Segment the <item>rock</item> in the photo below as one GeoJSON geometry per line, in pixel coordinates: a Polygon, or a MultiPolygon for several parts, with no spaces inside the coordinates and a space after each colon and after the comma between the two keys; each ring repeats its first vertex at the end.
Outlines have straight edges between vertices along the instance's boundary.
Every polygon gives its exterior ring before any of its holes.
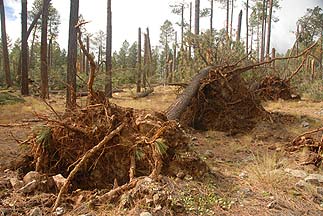
{"type": "Polygon", "coordinates": [[[205,155],[205,156],[209,158],[213,158],[215,155],[213,151],[211,150],[206,150],[205,155]]]}
{"type": "Polygon", "coordinates": [[[35,208],[30,212],[29,216],[42,216],[42,212],[40,208],[38,207],[35,208]]]}
{"type": "Polygon", "coordinates": [[[266,206],[270,209],[276,208],[278,203],[277,202],[276,200],[275,200],[271,202],[266,206]]]}
{"type": "Polygon", "coordinates": [[[301,124],[303,128],[304,126],[306,128],[310,126],[309,122],[305,121],[304,120],[301,124]]]}
{"type": "Polygon", "coordinates": [[[311,174],[304,179],[304,180],[309,183],[317,185],[323,185],[323,175],[315,174],[311,174]]]}
{"type": "Polygon", "coordinates": [[[24,186],[24,182],[20,180],[19,180],[16,178],[10,178],[10,180],[9,180],[11,185],[14,190],[17,190],[23,187],[24,186]]]}
{"type": "Polygon", "coordinates": [[[18,192],[21,192],[25,194],[28,194],[36,191],[39,184],[38,184],[36,180],[34,180],[30,182],[20,189],[19,188],[18,192]]]}
{"type": "Polygon", "coordinates": [[[57,207],[54,214],[59,216],[64,214],[64,208],[62,207],[57,207]]]}
{"type": "Polygon", "coordinates": [[[309,184],[307,183],[303,180],[300,180],[294,185],[299,188],[303,188],[309,184]]]}
{"type": "Polygon", "coordinates": [[[60,190],[62,188],[66,181],[66,177],[65,179],[61,174],[56,174],[58,175],[52,176],[52,177],[58,190],[60,190]]]}
{"type": "Polygon", "coordinates": [[[288,173],[293,176],[297,178],[304,178],[308,175],[307,174],[305,171],[301,170],[296,170],[288,168],[287,167],[284,171],[287,173],[288,173]]]}
{"type": "Polygon", "coordinates": [[[242,172],[239,174],[239,178],[243,179],[248,178],[248,174],[246,172],[242,172]]]}
{"type": "Polygon", "coordinates": [[[41,174],[35,171],[31,171],[27,173],[23,178],[23,182],[26,184],[27,184],[33,181],[33,180],[40,181],[41,177],[41,174]]]}
{"type": "Polygon", "coordinates": [[[144,212],[140,213],[140,216],[152,216],[152,214],[148,212],[144,212]]]}

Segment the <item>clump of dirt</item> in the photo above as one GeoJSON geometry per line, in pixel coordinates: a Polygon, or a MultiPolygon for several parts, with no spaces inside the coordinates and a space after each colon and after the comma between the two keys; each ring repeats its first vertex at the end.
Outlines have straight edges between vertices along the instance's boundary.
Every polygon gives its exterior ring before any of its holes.
{"type": "Polygon", "coordinates": [[[29,142],[31,159],[30,163],[36,171],[50,175],[61,174],[66,177],[86,156],[88,161],[82,165],[71,182],[74,189],[79,188],[84,189],[111,188],[116,185],[122,185],[139,176],[156,176],[160,174],[175,175],[178,170],[187,170],[187,173],[203,170],[200,175],[207,171],[205,163],[194,163],[193,169],[180,161],[199,161],[199,157],[188,148],[189,139],[182,127],[175,121],[168,121],[164,114],[157,112],[120,107],[107,101],[106,104],[98,104],[67,113],[55,120],[47,119],[48,123],[38,129],[29,142]],[[97,146],[104,146],[98,151],[93,150],[100,148],[97,146]],[[174,168],[174,160],[178,167],[174,168]]]}
{"type": "Polygon", "coordinates": [[[292,89],[289,82],[280,78],[276,76],[267,76],[261,80],[252,90],[263,100],[274,100],[283,99],[285,100],[300,99],[300,95],[293,94],[292,89]]]}
{"type": "Polygon", "coordinates": [[[264,118],[267,113],[251,91],[246,86],[245,82],[238,73],[233,73],[234,67],[221,67],[217,68],[211,69],[206,77],[200,80],[200,85],[197,93],[191,100],[189,105],[179,118],[181,124],[190,126],[196,129],[208,130],[211,129],[220,131],[224,131],[232,133],[243,132],[247,131],[253,128],[258,120],[264,118]]]}

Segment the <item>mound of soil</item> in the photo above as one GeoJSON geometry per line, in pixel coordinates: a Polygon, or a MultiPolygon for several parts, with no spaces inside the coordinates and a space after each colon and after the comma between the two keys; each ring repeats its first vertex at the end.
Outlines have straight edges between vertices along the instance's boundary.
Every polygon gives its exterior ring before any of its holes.
{"type": "Polygon", "coordinates": [[[289,82],[286,81],[276,76],[267,76],[257,84],[254,89],[251,89],[263,100],[274,100],[283,99],[285,100],[300,99],[300,96],[298,95],[293,94],[290,86],[289,82]]]}
{"type": "Polygon", "coordinates": [[[122,185],[139,176],[149,176],[154,177],[160,174],[171,175],[176,175],[179,170],[187,170],[187,173],[203,169],[199,174],[203,175],[207,169],[205,163],[190,163],[190,161],[199,161],[198,156],[190,150],[188,144],[189,140],[184,131],[176,121],[168,121],[165,115],[157,112],[120,107],[114,104],[107,103],[92,105],[74,112],[67,113],[58,120],[48,119],[48,123],[39,129],[29,142],[31,161],[29,162],[36,171],[50,175],[61,174],[67,178],[73,168],[77,166],[84,157],[88,158],[87,162],[82,165],[71,182],[74,189],[112,188],[114,184],[122,185]],[[104,146],[98,151],[94,151],[99,145],[104,146]],[[186,161],[191,167],[181,161],[186,161]]]}
{"type": "Polygon", "coordinates": [[[246,86],[245,82],[238,73],[232,73],[237,68],[233,67],[228,66],[224,67],[217,67],[202,71],[194,78],[188,87],[184,90],[183,95],[188,93],[184,91],[192,91],[191,85],[197,86],[196,93],[187,98],[179,97],[177,101],[169,108],[167,116],[172,118],[175,111],[179,113],[174,117],[178,119],[181,124],[192,127],[196,129],[205,130],[214,129],[212,130],[224,131],[233,133],[242,132],[252,129],[260,118],[265,117],[266,112],[254,95],[246,86]],[[174,108],[184,100],[189,101],[183,109],[179,111],[174,108]]]}

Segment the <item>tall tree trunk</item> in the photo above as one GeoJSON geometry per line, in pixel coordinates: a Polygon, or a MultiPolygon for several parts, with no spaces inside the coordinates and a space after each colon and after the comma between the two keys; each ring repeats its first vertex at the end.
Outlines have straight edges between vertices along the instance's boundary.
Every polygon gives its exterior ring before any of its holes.
{"type": "Polygon", "coordinates": [[[49,0],[43,0],[42,11],[42,17],[41,36],[41,98],[46,99],[49,97],[48,80],[48,71],[47,52],[47,32],[48,14],[49,0]]]}
{"type": "Polygon", "coordinates": [[[12,85],[12,81],[10,73],[10,67],[8,50],[7,39],[6,29],[5,18],[5,13],[3,0],[0,0],[0,7],[1,25],[1,33],[2,45],[3,63],[5,75],[6,83],[7,87],[13,86],[12,85]]]}
{"type": "MultiPolygon", "coordinates": [[[[190,2],[190,7],[189,5],[190,9],[189,7],[190,11],[189,24],[189,32],[191,35],[192,31],[192,2],[190,2]]],[[[190,62],[192,50],[191,40],[189,40],[188,54],[188,58],[190,62]]]]}
{"type": "Polygon", "coordinates": [[[30,53],[29,62],[29,66],[28,64],[30,74],[29,75],[31,79],[33,79],[33,75],[32,71],[34,70],[30,70],[34,68],[34,47],[36,35],[37,29],[37,24],[36,24],[34,29],[33,34],[31,45],[30,53]]]}
{"type": "Polygon", "coordinates": [[[210,13],[210,29],[211,35],[213,32],[213,20],[214,6],[214,0],[211,0],[210,13]]]}
{"type": "Polygon", "coordinates": [[[143,63],[144,67],[142,74],[142,80],[143,88],[146,89],[147,80],[147,76],[148,62],[148,45],[147,34],[144,34],[144,65],[143,63]]]}
{"type": "MultiPolygon", "coordinates": [[[[88,53],[90,53],[90,42],[88,34],[86,37],[86,48],[88,53]]],[[[89,60],[86,56],[86,73],[88,76],[90,69],[89,60]]]]}
{"type": "Polygon", "coordinates": [[[174,79],[172,80],[175,80],[175,75],[177,64],[177,32],[175,32],[175,38],[174,47],[173,51],[174,49],[173,58],[173,63],[172,61],[173,65],[173,77],[174,79]]]}
{"type": "Polygon", "coordinates": [[[248,15],[249,9],[249,0],[247,0],[246,3],[246,54],[247,56],[249,52],[248,48],[249,50],[249,13],[248,15]]]}
{"type": "Polygon", "coordinates": [[[112,55],[111,57],[112,51],[112,15],[111,4],[111,0],[108,0],[107,3],[107,28],[106,55],[106,80],[105,93],[107,97],[111,98],[112,96],[112,55]]]}
{"type": "Polygon", "coordinates": [[[240,42],[241,30],[242,15],[242,10],[240,10],[238,18],[238,24],[236,37],[236,41],[239,42],[240,42]]]}
{"type": "MultiPolygon", "coordinates": [[[[276,49],[274,48],[272,48],[272,59],[275,59],[276,58],[276,49]]],[[[272,66],[275,71],[275,60],[272,62],[272,66]]]]}
{"type": "Polygon", "coordinates": [[[264,38],[265,30],[265,14],[266,8],[265,10],[266,6],[266,0],[263,0],[262,9],[262,17],[261,24],[262,22],[261,27],[261,39],[260,56],[260,61],[262,62],[264,59],[265,46],[264,48],[265,41],[264,43],[265,37],[264,38]]]}
{"type": "Polygon", "coordinates": [[[151,77],[153,76],[152,61],[152,54],[151,45],[150,36],[149,29],[148,27],[146,28],[147,34],[147,42],[148,48],[147,46],[149,64],[148,69],[148,76],[151,77]]]}
{"type": "Polygon", "coordinates": [[[230,5],[229,1],[231,0],[227,0],[226,3],[227,3],[226,8],[226,13],[227,11],[226,18],[226,38],[228,42],[229,39],[229,13],[230,5]]]}
{"type": "Polygon", "coordinates": [[[51,35],[50,38],[48,42],[48,49],[47,60],[48,70],[48,74],[50,75],[52,64],[52,59],[53,61],[52,54],[53,38],[51,35]]]}
{"type": "Polygon", "coordinates": [[[254,27],[251,27],[251,32],[250,45],[250,49],[251,55],[253,50],[253,45],[254,31],[254,27]]]}
{"type": "Polygon", "coordinates": [[[25,96],[29,94],[28,83],[28,52],[27,33],[27,0],[22,0],[22,11],[21,15],[22,21],[22,28],[21,32],[22,32],[21,52],[21,94],[25,96]]]}
{"type": "Polygon", "coordinates": [[[72,109],[76,108],[76,74],[77,52],[77,32],[75,27],[78,21],[79,11],[79,0],[71,0],[70,3],[70,10],[69,31],[68,47],[68,51],[67,76],[67,88],[66,105],[68,109],[72,109]]]}
{"type": "Polygon", "coordinates": [[[297,24],[296,37],[296,55],[298,55],[299,49],[299,24],[297,24]]]}
{"type": "Polygon", "coordinates": [[[195,0],[195,32],[194,30],[195,35],[199,35],[199,28],[200,22],[199,24],[200,18],[200,0],[195,0]]]}
{"type": "Polygon", "coordinates": [[[184,4],[181,4],[181,50],[183,50],[184,36],[184,4]]]}
{"type": "MultiPolygon", "coordinates": [[[[257,25],[257,60],[260,61],[260,44],[261,40],[260,33],[260,27],[261,26],[257,25]]],[[[260,17],[259,20],[260,22],[260,17]]]]}
{"type": "Polygon", "coordinates": [[[234,0],[231,0],[231,13],[230,28],[230,38],[233,38],[232,34],[233,30],[233,19],[234,5],[234,0]]]}
{"type": "Polygon", "coordinates": [[[141,28],[139,28],[138,31],[138,40],[137,57],[137,75],[136,92],[139,93],[141,92],[141,28]]]}
{"type": "Polygon", "coordinates": [[[267,58],[269,58],[270,47],[271,31],[271,26],[272,14],[273,4],[273,0],[269,0],[269,13],[267,23],[268,23],[267,26],[268,30],[267,28],[267,38],[266,53],[267,58]]]}

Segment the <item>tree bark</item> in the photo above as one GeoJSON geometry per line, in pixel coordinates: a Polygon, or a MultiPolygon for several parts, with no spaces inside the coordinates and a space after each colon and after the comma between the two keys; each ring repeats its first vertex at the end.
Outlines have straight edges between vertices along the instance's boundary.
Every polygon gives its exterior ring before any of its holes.
{"type": "Polygon", "coordinates": [[[233,38],[232,34],[233,30],[233,19],[234,5],[234,0],[231,0],[231,13],[230,28],[230,38],[232,39],[233,38]]]}
{"type": "MultiPolygon", "coordinates": [[[[189,24],[189,32],[191,35],[192,31],[192,2],[190,2],[190,7],[189,5],[190,9],[190,13],[189,24]]],[[[192,40],[189,40],[188,55],[189,62],[191,58],[192,48],[191,42],[190,41],[192,40]]]]}
{"type": "Polygon", "coordinates": [[[40,94],[41,98],[45,99],[49,98],[48,78],[48,70],[47,51],[47,47],[48,49],[47,42],[47,30],[48,16],[48,12],[49,4],[50,0],[43,0],[42,11],[42,17],[41,36],[41,86],[41,90],[40,94]]]}
{"type": "Polygon", "coordinates": [[[263,0],[262,11],[263,9],[262,14],[263,16],[262,17],[261,24],[262,22],[261,29],[261,39],[260,56],[260,61],[262,62],[264,60],[265,46],[264,48],[265,44],[265,26],[266,18],[265,20],[266,6],[266,0],[263,0]]]}
{"type": "Polygon", "coordinates": [[[141,28],[139,28],[138,31],[138,40],[137,57],[137,81],[136,85],[137,87],[136,91],[137,93],[141,92],[141,70],[142,72],[141,65],[141,28]]]}
{"type": "Polygon", "coordinates": [[[12,85],[12,81],[10,71],[9,55],[8,51],[7,38],[6,30],[5,15],[4,5],[3,0],[0,0],[0,7],[1,25],[1,35],[2,43],[3,65],[5,74],[5,78],[7,87],[13,86],[12,85]]]}
{"type": "Polygon", "coordinates": [[[269,13],[267,23],[268,23],[267,26],[268,30],[267,28],[267,38],[266,53],[267,58],[269,58],[270,43],[271,35],[271,26],[272,14],[273,4],[273,0],[269,0],[269,13]]]}
{"type": "Polygon", "coordinates": [[[238,17],[238,25],[237,30],[236,41],[239,42],[240,42],[241,29],[242,15],[242,11],[241,9],[238,17]]]}
{"type": "Polygon", "coordinates": [[[112,51],[112,15],[111,4],[111,0],[108,0],[107,3],[107,29],[106,48],[106,80],[105,93],[107,97],[112,98],[112,55],[111,57],[112,51]]]}
{"type": "Polygon", "coordinates": [[[22,21],[22,28],[21,33],[22,31],[21,50],[21,94],[25,96],[29,95],[28,82],[28,52],[27,33],[27,0],[23,0],[21,1],[22,5],[22,11],[21,15],[22,21]]]}
{"type": "MultiPolygon", "coordinates": [[[[88,34],[86,37],[86,49],[89,54],[90,52],[90,42],[88,34]]],[[[86,58],[86,62],[85,60],[86,64],[86,73],[88,76],[90,69],[89,60],[87,56],[86,58]]]]}
{"type": "Polygon", "coordinates": [[[173,67],[172,65],[173,69],[173,80],[171,81],[172,83],[174,79],[175,81],[175,73],[177,70],[176,71],[177,63],[177,32],[175,32],[175,39],[173,51],[174,51],[173,56],[173,67]]]}
{"type": "Polygon", "coordinates": [[[77,51],[77,32],[75,27],[78,21],[79,7],[79,0],[71,0],[70,3],[70,10],[69,31],[68,47],[68,51],[67,76],[67,84],[66,107],[69,109],[75,109],[76,107],[76,73],[77,51]]]}
{"type": "Polygon", "coordinates": [[[214,0],[211,0],[210,13],[210,29],[211,35],[213,32],[213,19],[214,5],[214,0]]]}
{"type": "Polygon", "coordinates": [[[183,51],[184,36],[184,4],[181,4],[181,48],[183,51]]]}
{"type": "MultiPolygon", "coordinates": [[[[272,48],[272,59],[275,59],[276,58],[276,49],[274,48],[272,48]]],[[[275,65],[276,67],[275,62],[275,60],[272,62],[272,66],[275,71],[275,65]]]]}
{"type": "Polygon", "coordinates": [[[167,115],[168,120],[172,120],[179,119],[181,115],[189,105],[191,103],[191,99],[196,95],[198,90],[200,86],[200,80],[206,77],[209,73],[209,71],[211,67],[207,67],[207,68],[202,69],[198,74],[193,77],[191,82],[190,83],[185,89],[183,92],[176,100],[168,109],[166,112],[166,117],[167,115]]]}
{"type": "Polygon", "coordinates": [[[248,47],[249,49],[249,13],[248,15],[249,9],[249,0],[247,0],[246,3],[246,55],[248,55],[249,51],[248,47]]]}
{"type": "Polygon", "coordinates": [[[229,1],[231,0],[227,0],[226,3],[227,3],[226,10],[227,14],[226,15],[226,39],[228,42],[229,38],[229,10],[230,6],[229,1]]]}
{"type": "Polygon", "coordinates": [[[195,32],[194,30],[195,35],[199,35],[199,26],[200,22],[199,24],[200,18],[200,0],[195,0],[195,32]]]}
{"type": "Polygon", "coordinates": [[[147,76],[148,62],[148,47],[147,38],[147,34],[144,34],[144,68],[142,72],[142,80],[143,88],[146,89],[147,80],[147,76]]]}

